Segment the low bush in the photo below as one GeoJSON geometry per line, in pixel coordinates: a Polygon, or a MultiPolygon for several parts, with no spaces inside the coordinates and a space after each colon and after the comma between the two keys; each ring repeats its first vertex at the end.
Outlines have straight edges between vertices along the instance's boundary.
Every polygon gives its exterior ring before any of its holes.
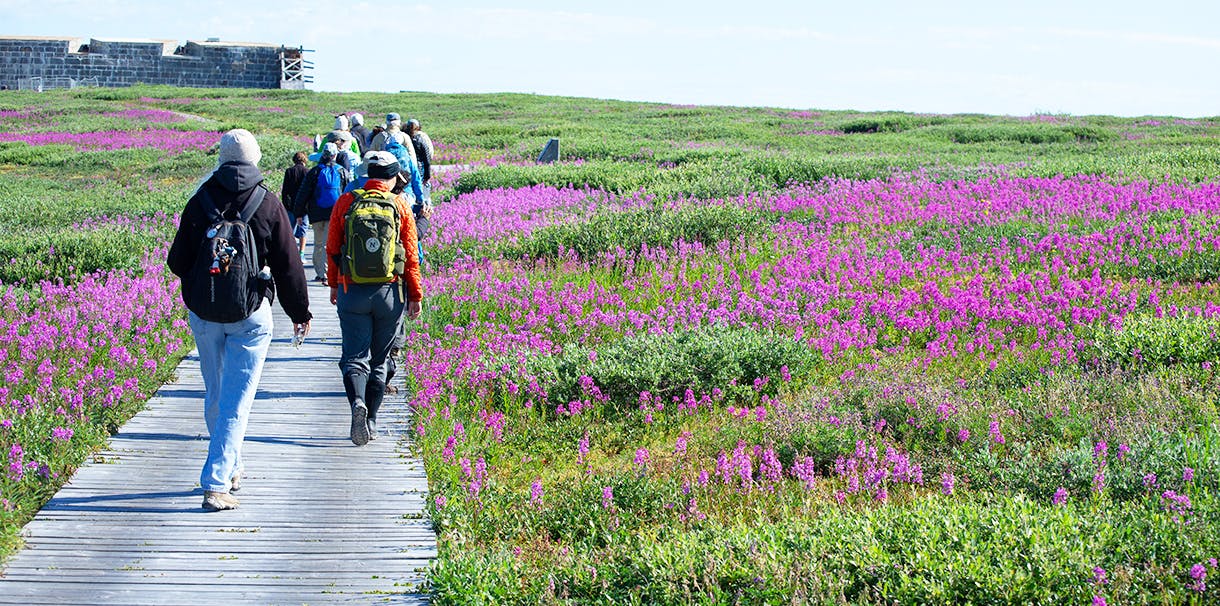
{"type": "Polygon", "coordinates": [[[150,233],[134,234],[128,227],[106,226],[86,231],[67,230],[41,231],[30,233],[12,234],[0,239],[0,259],[9,259],[7,263],[0,264],[0,284],[34,283],[40,280],[59,278],[71,281],[98,270],[119,269],[134,270],[147,252],[162,242],[163,235],[150,233]]]}
{"type": "Polygon", "coordinates": [[[1220,317],[1203,317],[1189,313],[1173,316],[1160,316],[1143,313],[1125,317],[1121,328],[1107,327],[1098,331],[1096,338],[1096,347],[1101,359],[1122,365],[1133,366],[1150,366],[1180,364],[1211,364],[1220,363],[1220,317]]]}
{"type": "Polygon", "coordinates": [[[790,336],[742,327],[714,326],[659,334],[636,334],[593,350],[571,344],[558,356],[531,358],[530,374],[545,378],[545,384],[550,386],[547,399],[554,405],[565,405],[572,401],[590,399],[590,388],[582,383],[582,377],[590,378],[612,411],[627,411],[638,405],[642,391],[667,402],[676,397],[681,401],[688,389],[697,395],[723,390],[729,394],[736,389],[755,390],[755,381],[761,381],[758,390],[773,395],[779,390],[784,371],[801,376],[816,360],[808,348],[790,336]]]}
{"type": "Polygon", "coordinates": [[[535,231],[527,238],[515,244],[505,244],[501,251],[507,258],[554,258],[566,251],[574,252],[584,259],[593,258],[596,254],[621,249],[635,252],[646,246],[652,248],[669,246],[679,241],[709,245],[724,241],[734,241],[757,234],[764,226],[762,216],[757,211],[730,204],[668,209],[657,206],[643,209],[615,212],[605,211],[596,213],[586,222],[548,226],[535,231]]]}
{"type": "Polygon", "coordinates": [[[1058,125],[1031,123],[1027,124],[1014,124],[997,123],[993,124],[959,125],[942,125],[925,129],[919,132],[932,136],[944,138],[959,144],[972,144],[1002,142],[1039,145],[1059,143],[1095,143],[1112,140],[1114,136],[1111,132],[1097,127],[1082,125],[1058,125]]]}
{"type": "Polygon", "coordinates": [[[924,116],[903,114],[895,115],[882,115],[863,117],[848,121],[840,126],[840,130],[846,134],[885,133],[894,133],[906,131],[930,125],[939,124],[947,121],[947,117],[937,116],[924,116]]]}

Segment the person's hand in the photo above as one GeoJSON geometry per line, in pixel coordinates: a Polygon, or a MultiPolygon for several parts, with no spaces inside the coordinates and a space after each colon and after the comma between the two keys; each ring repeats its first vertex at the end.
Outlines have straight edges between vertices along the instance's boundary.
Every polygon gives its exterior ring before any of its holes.
{"type": "Polygon", "coordinates": [[[421,215],[426,218],[430,218],[434,211],[434,206],[430,198],[425,198],[422,205],[421,215]]]}
{"type": "Polygon", "coordinates": [[[310,323],[308,322],[294,324],[294,331],[292,341],[293,348],[299,348],[303,343],[305,338],[309,332],[310,328],[310,323]]]}
{"type": "Polygon", "coordinates": [[[407,313],[408,319],[414,321],[421,315],[422,309],[422,302],[416,301],[410,301],[407,306],[407,313]]]}
{"type": "Polygon", "coordinates": [[[337,305],[338,290],[338,286],[332,286],[330,289],[330,295],[329,300],[332,305],[337,305]]]}

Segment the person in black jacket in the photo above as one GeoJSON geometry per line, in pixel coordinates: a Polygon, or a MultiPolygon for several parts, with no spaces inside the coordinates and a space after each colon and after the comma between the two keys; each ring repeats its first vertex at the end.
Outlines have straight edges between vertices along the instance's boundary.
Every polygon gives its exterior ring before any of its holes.
{"type": "Polygon", "coordinates": [[[326,143],[323,147],[318,163],[307,173],[295,198],[293,206],[297,224],[303,224],[307,216],[314,235],[314,248],[312,258],[315,281],[326,283],[328,260],[324,249],[328,234],[330,217],[335,202],[345,189],[350,181],[350,173],[337,166],[338,147],[333,143],[326,143]],[[337,172],[338,188],[328,187],[319,187],[319,174],[327,170],[332,176],[337,172]]]}
{"type": "Polygon", "coordinates": [[[205,390],[205,418],[210,436],[209,451],[199,480],[204,492],[203,509],[212,511],[236,508],[239,502],[229,494],[239,489],[242,470],[241,449],[250,410],[272,336],[271,301],[277,284],[281,290],[280,304],[294,324],[295,332],[303,336],[309,332],[311,318],[306,281],[285,209],[274,193],[266,191],[262,175],[256,166],[262,154],[253,135],[242,128],[226,132],[220,140],[218,167],[187,202],[166,260],[170,270],[182,280],[183,300],[190,305],[187,294],[193,281],[208,278],[198,275],[197,258],[214,223],[206,211],[208,197],[224,218],[234,220],[259,193],[263,201],[247,222],[258,261],[269,270],[271,280],[263,279],[260,306],[244,320],[223,323],[204,320],[196,312],[207,314],[206,310],[189,310],[188,319],[197,345],[205,390]]]}
{"type": "Polygon", "coordinates": [[[412,118],[406,122],[405,131],[411,141],[421,172],[421,177],[424,185],[430,193],[431,189],[430,181],[432,174],[431,168],[434,154],[433,144],[429,136],[423,131],[419,120],[412,118]]]}
{"type": "Polygon", "coordinates": [[[359,148],[360,158],[368,150],[373,136],[368,127],[364,125],[364,118],[362,114],[358,113],[353,113],[350,117],[350,131],[354,138],[359,148]]]}
{"type": "Polygon", "coordinates": [[[303,264],[305,259],[306,235],[306,227],[302,222],[299,226],[296,222],[293,206],[296,195],[308,171],[306,166],[307,156],[304,152],[298,151],[293,155],[293,165],[285,170],[280,194],[280,198],[287,212],[290,224],[294,226],[293,235],[297,240],[299,256],[303,264]]]}

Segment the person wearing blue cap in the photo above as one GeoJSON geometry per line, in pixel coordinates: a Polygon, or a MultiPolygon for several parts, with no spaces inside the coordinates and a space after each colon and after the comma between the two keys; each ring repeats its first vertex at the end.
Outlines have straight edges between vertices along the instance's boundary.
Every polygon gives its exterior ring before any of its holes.
{"type": "Polygon", "coordinates": [[[395,140],[399,144],[406,148],[411,158],[415,160],[414,150],[410,140],[406,133],[402,129],[402,120],[398,113],[391,112],[386,115],[386,123],[385,128],[382,132],[377,134],[370,145],[370,150],[375,151],[386,151],[389,146],[391,140],[395,140]]]}

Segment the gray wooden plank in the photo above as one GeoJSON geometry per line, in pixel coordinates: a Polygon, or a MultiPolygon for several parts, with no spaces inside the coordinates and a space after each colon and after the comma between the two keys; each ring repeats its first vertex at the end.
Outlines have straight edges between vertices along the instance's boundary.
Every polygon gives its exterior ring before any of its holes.
{"type": "MultiPolygon", "coordinates": [[[[121,572],[124,584],[130,584],[144,587],[180,583],[184,585],[213,584],[240,584],[248,586],[263,586],[266,591],[290,591],[294,588],[282,581],[289,580],[306,585],[349,585],[353,586],[366,585],[393,585],[396,581],[369,569],[321,570],[300,569],[276,572],[238,569],[210,572],[146,569],[134,564],[121,572]],[[225,579],[225,583],[217,583],[217,579],[225,579]]],[[[97,575],[90,570],[80,569],[47,569],[43,570],[20,570],[13,573],[11,577],[43,582],[86,583],[97,584],[97,575]]],[[[425,578],[425,574],[421,572],[404,582],[419,582],[425,578]]]]}
{"type": "Polygon", "coordinates": [[[426,603],[426,595],[416,593],[436,552],[435,537],[425,513],[427,484],[422,463],[410,455],[412,427],[404,393],[388,397],[380,418],[382,438],[358,449],[347,440],[348,411],[337,363],[340,342],[337,318],[325,287],[310,283],[313,332],[299,350],[290,347],[291,323],[276,305],[274,338],[251,415],[243,455],[246,467],[239,510],[204,514],[197,481],[208,443],[202,415],[203,387],[195,351],[182,362],[172,383],[168,383],[72,479],[22,531],[27,547],[9,560],[0,576],[0,604],[115,604],[167,606],[210,602],[232,604],[311,604],[426,603]]]}

